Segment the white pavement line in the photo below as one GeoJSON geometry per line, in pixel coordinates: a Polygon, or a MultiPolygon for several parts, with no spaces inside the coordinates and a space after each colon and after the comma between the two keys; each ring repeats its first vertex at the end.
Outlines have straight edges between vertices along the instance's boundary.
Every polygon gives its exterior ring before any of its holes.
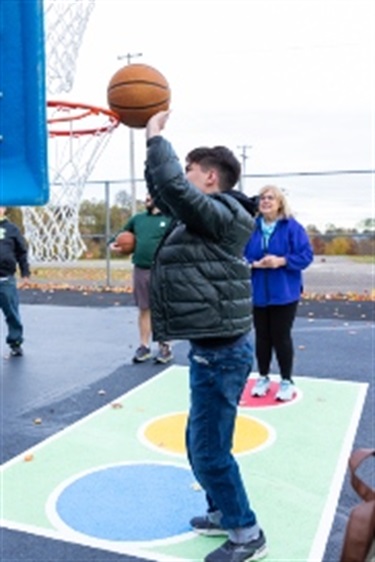
{"type": "Polygon", "coordinates": [[[310,554],[307,562],[320,562],[323,558],[325,549],[327,544],[337,507],[341,490],[348,465],[349,458],[361,416],[368,388],[368,383],[356,383],[360,385],[356,406],[353,410],[352,417],[345,437],[334,475],[332,484],[320,521],[310,552],[310,554]]]}
{"type": "Polygon", "coordinates": [[[82,537],[79,542],[72,542],[72,537],[68,534],[64,536],[59,532],[39,528],[31,525],[20,524],[9,521],[5,519],[0,519],[0,527],[38,536],[43,538],[55,540],[62,542],[68,543],[73,547],[77,547],[81,546],[88,547],[106,552],[112,552],[117,554],[121,554],[138,557],[138,558],[154,562],[188,562],[186,558],[180,559],[175,556],[170,556],[159,553],[155,553],[145,552],[141,547],[137,546],[132,547],[127,543],[123,545],[119,542],[112,544],[108,541],[105,545],[101,542],[93,538],[87,537],[82,537]]]}
{"type": "Polygon", "coordinates": [[[104,410],[110,408],[112,403],[118,401],[135,393],[152,383],[155,379],[166,375],[169,370],[175,367],[175,365],[170,366],[153,377],[131,389],[120,396],[111,400],[111,402],[106,404],[84,417],[40,442],[24,451],[1,465],[0,466],[0,474],[8,467],[20,461],[26,453],[33,453],[43,447],[47,444],[56,440],[77,428],[88,420],[97,416],[104,410]]]}

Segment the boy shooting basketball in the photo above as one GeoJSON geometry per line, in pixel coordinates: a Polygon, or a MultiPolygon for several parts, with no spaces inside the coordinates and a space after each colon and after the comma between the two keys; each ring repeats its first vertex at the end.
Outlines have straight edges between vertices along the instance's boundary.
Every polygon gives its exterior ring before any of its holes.
{"type": "Polygon", "coordinates": [[[249,337],[251,325],[250,277],[248,268],[242,258],[245,245],[253,228],[253,219],[247,208],[248,198],[233,190],[240,176],[240,163],[226,147],[198,148],[188,154],[186,162],[186,177],[170,143],[160,135],[170,114],[163,110],[149,120],[146,130],[147,142],[146,177],[149,191],[159,209],[174,216],[175,223],[159,247],[151,272],[151,309],[154,340],[180,339],[189,340],[190,382],[191,401],[186,434],[186,443],[189,460],[196,478],[206,492],[208,507],[206,516],[195,516],[190,523],[196,532],[206,535],[221,535],[229,537],[223,545],[206,556],[205,562],[241,562],[258,559],[266,555],[266,541],[247,496],[237,463],[231,452],[237,406],[252,366],[253,352],[249,337]]]}

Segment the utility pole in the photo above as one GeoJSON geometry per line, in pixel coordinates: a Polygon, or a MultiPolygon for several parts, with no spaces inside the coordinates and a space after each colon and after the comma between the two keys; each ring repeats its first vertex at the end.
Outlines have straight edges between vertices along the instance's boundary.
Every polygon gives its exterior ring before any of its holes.
{"type": "MultiPolygon", "coordinates": [[[[129,127],[129,151],[130,173],[131,197],[131,206],[132,214],[135,214],[137,209],[136,200],[136,189],[135,166],[135,162],[134,139],[134,132],[133,128],[129,127]]],[[[120,55],[116,58],[119,60],[127,59],[127,64],[131,64],[132,58],[137,58],[142,56],[142,53],[128,53],[125,55],[120,55]]]]}
{"type": "Polygon", "coordinates": [[[250,145],[241,145],[236,148],[242,149],[241,150],[241,155],[240,153],[241,159],[241,166],[242,170],[239,185],[239,189],[242,193],[244,191],[243,178],[246,174],[246,161],[249,157],[247,155],[247,150],[252,148],[252,146],[250,145]]]}

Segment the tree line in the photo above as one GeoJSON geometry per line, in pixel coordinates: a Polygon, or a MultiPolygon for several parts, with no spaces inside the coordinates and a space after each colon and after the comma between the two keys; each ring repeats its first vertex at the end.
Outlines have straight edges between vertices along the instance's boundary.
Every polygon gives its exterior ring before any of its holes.
{"type": "MultiPolygon", "coordinates": [[[[107,211],[105,201],[83,200],[80,205],[79,212],[79,231],[86,245],[87,249],[81,259],[104,259],[106,255],[107,239],[108,235],[106,231],[109,217],[110,235],[114,235],[120,231],[131,215],[131,201],[129,195],[125,192],[119,192],[116,196],[114,203],[107,211]]],[[[327,225],[323,231],[312,224],[306,226],[313,248],[315,255],[358,255],[375,256],[375,218],[366,218],[355,228],[347,228],[337,227],[333,224],[327,225]]],[[[9,208],[8,213],[9,218],[23,230],[22,211],[18,208],[9,208]]],[[[143,201],[137,201],[137,211],[145,210],[143,201]]]]}

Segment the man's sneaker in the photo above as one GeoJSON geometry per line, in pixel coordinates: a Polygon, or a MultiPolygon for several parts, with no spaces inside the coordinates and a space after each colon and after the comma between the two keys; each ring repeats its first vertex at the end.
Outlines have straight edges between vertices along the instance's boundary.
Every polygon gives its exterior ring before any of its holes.
{"type": "Polygon", "coordinates": [[[212,523],[208,517],[209,516],[198,516],[191,519],[190,524],[195,532],[202,535],[209,536],[227,536],[228,532],[219,525],[212,523]]]}
{"type": "Polygon", "coordinates": [[[276,400],[283,401],[288,401],[292,400],[293,397],[295,392],[295,387],[293,383],[291,381],[287,380],[282,380],[280,383],[279,389],[275,396],[276,400]]]}
{"type": "Polygon", "coordinates": [[[265,396],[268,392],[270,388],[271,384],[271,382],[268,376],[260,376],[257,380],[251,391],[251,395],[255,397],[261,397],[265,396]]]}
{"type": "Polygon", "coordinates": [[[147,347],[143,345],[141,345],[136,351],[132,361],[135,363],[140,363],[146,361],[152,357],[151,350],[147,347]]]}
{"type": "Polygon", "coordinates": [[[10,345],[10,355],[15,357],[18,356],[22,356],[23,354],[23,350],[21,346],[21,344],[14,344],[10,345]]]}
{"type": "Polygon", "coordinates": [[[261,530],[259,537],[246,543],[240,544],[234,543],[228,539],[222,546],[209,554],[205,557],[204,562],[248,562],[258,560],[266,556],[267,554],[267,549],[265,537],[261,530]]]}
{"type": "Polygon", "coordinates": [[[173,358],[173,353],[172,355],[171,347],[167,344],[164,343],[159,345],[159,350],[157,355],[156,355],[154,359],[155,363],[166,364],[170,362],[173,358]]]}

